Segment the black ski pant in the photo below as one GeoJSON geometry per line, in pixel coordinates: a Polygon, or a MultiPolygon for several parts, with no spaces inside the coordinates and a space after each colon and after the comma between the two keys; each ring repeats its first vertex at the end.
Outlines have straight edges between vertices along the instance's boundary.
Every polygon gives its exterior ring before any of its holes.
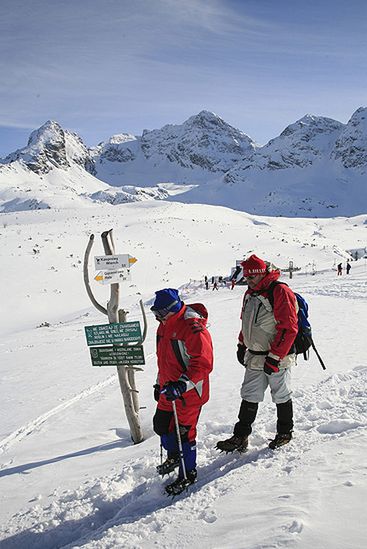
{"type": "MultiPolygon", "coordinates": [[[[256,417],[258,409],[258,403],[252,403],[245,400],[242,400],[238,416],[239,421],[234,425],[234,435],[243,437],[251,434],[252,430],[252,425],[256,417]]],[[[277,434],[286,434],[291,432],[293,428],[293,410],[292,401],[290,398],[287,402],[275,405],[277,406],[277,434]]]]}

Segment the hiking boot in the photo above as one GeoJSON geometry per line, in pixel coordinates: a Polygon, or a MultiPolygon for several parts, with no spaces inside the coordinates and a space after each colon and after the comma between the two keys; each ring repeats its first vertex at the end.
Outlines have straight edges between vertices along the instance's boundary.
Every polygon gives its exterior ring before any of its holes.
{"type": "Polygon", "coordinates": [[[197,477],[197,471],[198,470],[194,469],[186,473],[186,478],[179,477],[173,482],[167,485],[165,488],[166,493],[169,495],[175,496],[180,494],[196,481],[197,477]]]}
{"type": "Polygon", "coordinates": [[[283,434],[276,434],[275,438],[269,444],[269,448],[271,449],[275,449],[279,447],[289,443],[292,439],[292,434],[290,431],[289,433],[283,434]]]}
{"type": "Polygon", "coordinates": [[[223,451],[227,453],[232,452],[236,450],[240,452],[245,452],[248,447],[248,436],[238,436],[234,435],[231,437],[223,441],[219,441],[216,446],[216,449],[223,451]]]}
{"type": "Polygon", "coordinates": [[[161,464],[156,467],[157,473],[162,476],[163,476],[172,472],[176,468],[179,466],[180,460],[179,455],[175,455],[177,456],[166,457],[168,458],[161,464]]]}

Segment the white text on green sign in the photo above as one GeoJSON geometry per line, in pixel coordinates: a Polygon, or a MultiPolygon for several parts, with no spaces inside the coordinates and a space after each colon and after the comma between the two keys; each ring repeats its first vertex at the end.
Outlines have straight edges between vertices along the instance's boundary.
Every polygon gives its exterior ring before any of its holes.
{"type": "Polygon", "coordinates": [[[140,344],[135,346],[123,347],[90,347],[90,354],[93,366],[125,366],[144,365],[145,363],[143,347],[140,344]]]}
{"type": "Polygon", "coordinates": [[[141,330],[139,321],[133,321],[135,322],[114,323],[91,326],[85,326],[85,332],[88,346],[98,345],[119,344],[134,342],[140,342],[142,339],[141,330]]]}

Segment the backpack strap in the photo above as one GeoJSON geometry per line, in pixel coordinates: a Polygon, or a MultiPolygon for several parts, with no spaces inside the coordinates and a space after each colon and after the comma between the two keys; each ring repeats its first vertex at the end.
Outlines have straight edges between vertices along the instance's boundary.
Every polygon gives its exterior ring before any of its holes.
{"type": "MultiPolygon", "coordinates": [[[[272,281],[267,290],[268,295],[268,299],[270,303],[272,308],[273,308],[274,304],[274,297],[273,293],[274,289],[275,286],[281,284],[288,286],[285,282],[277,281],[272,281]]],[[[317,350],[311,335],[309,338],[311,345],[314,350],[321,365],[324,370],[326,370],[326,367],[322,359],[317,350]]],[[[308,356],[306,359],[306,353],[304,353],[304,359],[307,360],[308,356]]]]}
{"type": "Polygon", "coordinates": [[[273,293],[274,291],[274,287],[277,285],[283,285],[288,286],[285,282],[277,281],[272,281],[266,291],[268,295],[267,296],[273,310],[274,304],[274,297],[273,293]]]}

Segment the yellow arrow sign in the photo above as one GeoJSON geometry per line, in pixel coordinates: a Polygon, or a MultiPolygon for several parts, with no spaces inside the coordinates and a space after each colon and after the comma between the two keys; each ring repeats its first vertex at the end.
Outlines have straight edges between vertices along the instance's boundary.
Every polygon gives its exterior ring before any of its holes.
{"type": "Polygon", "coordinates": [[[135,264],[133,263],[137,262],[137,258],[131,257],[129,257],[129,264],[135,264]]]}
{"type": "Polygon", "coordinates": [[[95,280],[98,281],[102,281],[104,280],[104,276],[103,272],[100,272],[95,276],[95,280]]]}

